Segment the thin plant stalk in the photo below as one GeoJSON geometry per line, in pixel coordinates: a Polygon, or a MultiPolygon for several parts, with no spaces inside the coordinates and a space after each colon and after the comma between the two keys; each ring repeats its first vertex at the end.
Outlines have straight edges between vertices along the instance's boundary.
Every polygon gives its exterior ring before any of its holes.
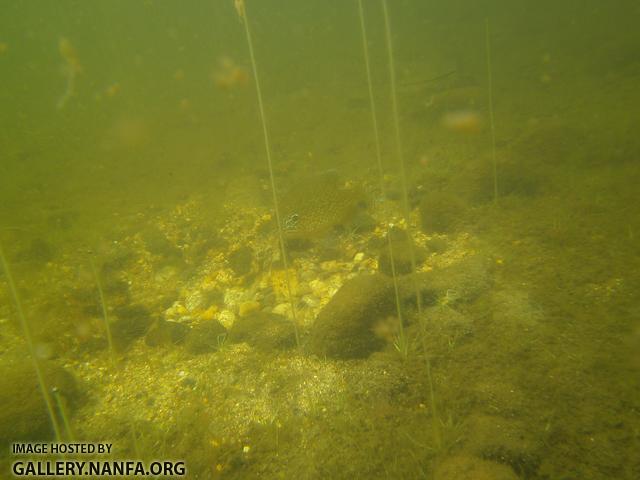
{"type": "Polygon", "coordinates": [[[278,198],[276,189],[269,132],[267,126],[266,116],[255,56],[252,38],[244,0],[235,0],[234,4],[237,12],[244,26],[249,51],[252,70],[256,89],[257,99],[261,121],[264,140],[265,150],[268,167],[274,208],[277,226],[280,251],[283,261],[284,271],[288,297],[290,303],[297,347],[301,347],[295,303],[292,292],[291,282],[284,235],[282,228],[281,217],[278,198]]]}
{"type": "Polygon", "coordinates": [[[494,122],[493,93],[493,81],[492,76],[491,53],[490,28],[489,19],[485,17],[485,38],[486,60],[488,87],[488,96],[491,140],[492,154],[493,184],[494,202],[497,202],[498,198],[497,162],[496,149],[495,120],[494,122]]]}
{"type": "Polygon", "coordinates": [[[66,440],[72,442],[74,441],[74,436],[70,425],[69,418],[65,404],[65,400],[57,389],[54,389],[52,393],[56,403],[61,419],[66,431],[66,440]]]}
{"type": "MultiPolygon", "coordinates": [[[[399,166],[401,183],[403,195],[402,202],[403,215],[409,229],[410,225],[410,210],[404,152],[401,136],[397,96],[395,64],[388,9],[386,0],[382,0],[383,11],[385,26],[385,34],[387,46],[388,61],[390,84],[392,107],[392,116],[394,128],[397,161],[399,166]]],[[[422,301],[416,281],[414,276],[412,276],[419,316],[422,312],[422,301]]],[[[416,273],[416,262],[415,253],[412,242],[410,242],[409,249],[412,271],[416,273]]]]}
{"type": "Polygon", "coordinates": [[[44,375],[34,347],[33,338],[30,326],[26,318],[18,292],[8,263],[1,245],[0,246],[0,261],[5,272],[7,279],[11,295],[15,306],[31,360],[43,398],[44,399],[57,442],[61,442],[61,431],[56,417],[52,399],[44,378],[44,375]]]}
{"type": "MultiPolygon", "coordinates": [[[[396,84],[396,73],[390,22],[387,1],[382,0],[382,4],[385,27],[390,83],[395,140],[403,193],[403,209],[406,222],[409,228],[410,211],[406,172],[400,126],[396,84]]],[[[435,392],[431,370],[430,360],[426,343],[426,327],[422,312],[422,301],[415,275],[416,269],[416,258],[412,243],[410,243],[410,257],[413,274],[412,281],[415,292],[419,320],[421,328],[421,340],[426,367],[430,401],[432,410],[432,422],[438,448],[442,446],[442,441],[435,392]]]]}
{"type": "MultiPolygon", "coordinates": [[[[370,104],[370,108],[375,144],[380,193],[384,199],[386,196],[386,191],[384,183],[380,136],[379,132],[377,112],[375,104],[368,46],[367,34],[362,0],[358,0],[359,15],[363,47],[363,51],[370,104]]],[[[391,238],[388,232],[387,237],[387,245],[388,249],[393,281],[396,307],[399,323],[399,336],[397,344],[397,348],[403,356],[407,356],[407,345],[404,327],[396,268],[391,238]]]]}
{"type": "Polygon", "coordinates": [[[115,351],[114,347],[112,334],[109,322],[105,298],[100,278],[94,263],[93,258],[90,257],[90,262],[92,271],[96,285],[97,289],[98,289],[100,302],[102,313],[108,344],[110,359],[112,366],[115,364],[115,351]]]}

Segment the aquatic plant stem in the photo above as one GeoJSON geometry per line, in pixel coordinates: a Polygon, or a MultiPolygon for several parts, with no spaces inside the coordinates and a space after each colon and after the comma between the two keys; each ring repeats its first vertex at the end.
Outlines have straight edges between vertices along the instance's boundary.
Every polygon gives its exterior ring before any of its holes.
{"type": "MultiPolygon", "coordinates": [[[[399,113],[397,97],[395,64],[387,0],[381,0],[382,4],[385,27],[391,95],[395,140],[403,193],[403,208],[405,220],[410,228],[410,211],[406,173],[399,118],[399,113]]],[[[411,241],[410,246],[410,255],[412,270],[412,282],[415,291],[419,322],[421,327],[421,340],[425,362],[432,414],[433,427],[437,445],[440,449],[442,442],[438,413],[429,355],[426,343],[426,321],[423,317],[423,309],[421,296],[415,275],[416,267],[415,252],[411,241]]]]}
{"type": "Polygon", "coordinates": [[[494,202],[497,202],[498,198],[497,164],[495,127],[493,103],[493,87],[491,59],[490,26],[488,18],[485,18],[485,40],[487,71],[489,106],[490,129],[491,135],[492,159],[493,176],[494,202]]]}
{"type": "Polygon", "coordinates": [[[96,285],[98,290],[103,319],[107,338],[110,357],[111,365],[114,366],[115,364],[115,351],[113,343],[113,339],[111,330],[109,322],[105,298],[100,278],[94,263],[93,258],[90,257],[90,262],[92,271],[96,285]]]}
{"type": "Polygon", "coordinates": [[[64,426],[66,431],[66,440],[70,442],[74,442],[74,436],[70,425],[69,418],[65,404],[65,400],[57,389],[53,389],[52,393],[54,398],[60,415],[64,426]]]}
{"type": "Polygon", "coordinates": [[[271,153],[270,138],[267,126],[266,116],[255,56],[251,33],[244,0],[235,0],[236,9],[244,27],[250,56],[250,60],[256,89],[257,98],[263,133],[265,150],[268,166],[272,197],[277,226],[280,248],[284,269],[285,281],[291,309],[297,348],[301,347],[295,304],[292,292],[291,282],[284,235],[282,228],[281,218],[278,198],[276,189],[272,157],[271,153]]]}
{"type": "MultiPolygon", "coordinates": [[[[395,138],[397,161],[399,166],[402,191],[402,203],[403,215],[407,224],[407,228],[410,229],[410,211],[406,170],[404,159],[404,153],[401,135],[397,96],[395,62],[394,58],[393,47],[388,9],[386,0],[382,0],[383,12],[385,27],[385,34],[387,46],[388,61],[393,119],[395,138]]],[[[414,276],[412,280],[415,292],[419,316],[421,317],[422,309],[422,301],[416,281],[414,276]]],[[[415,253],[412,242],[410,242],[409,249],[412,271],[416,273],[416,262],[415,253]]]]}
{"type": "Polygon", "coordinates": [[[11,295],[15,306],[31,360],[41,392],[43,396],[57,442],[62,442],[61,430],[58,424],[51,396],[44,378],[43,372],[36,354],[30,327],[26,319],[22,305],[9,265],[7,261],[1,243],[0,245],[0,262],[6,275],[11,295]]]}
{"type": "MultiPolygon", "coordinates": [[[[362,0],[358,0],[359,15],[363,46],[363,50],[371,112],[372,124],[374,135],[379,183],[380,193],[384,199],[386,196],[386,190],[384,182],[381,148],[377,114],[374,97],[373,86],[368,48],[368,44],[362,0]]],[[[395,299],[399,325],[399,337],[398,341],[400,353],[405,357],[407,353],[407,344],[404,327],[396,268],[390,233],[388,231],[387,238],[387,245],[388,249],[394,288],[395,299]]]]}

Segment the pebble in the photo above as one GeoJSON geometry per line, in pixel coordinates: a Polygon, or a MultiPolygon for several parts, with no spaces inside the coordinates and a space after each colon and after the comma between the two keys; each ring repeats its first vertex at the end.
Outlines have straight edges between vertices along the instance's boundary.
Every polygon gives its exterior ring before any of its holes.
{"type": "Polygon", "coordinates": [[[235,321],[236,317],[233,311],[227,309],[223,310],[222,310],[218,316],[218,320],[226,329],[230,329],[235,321]]]}
{"type": "Polygon", "coordinates": [[[259,302],[255,301],[249,301],[241,303],[239,306],[238,313],[239,317],[244,317],[252,313],[259,311],[261,306],[259,302]]]}
{"type": "Polygon", "coordinates": [[[327,292],[328,288],[326,284],[323,282],[317,279],[310,281],[309,283],[312,293],[316,296],[321,298],[325,296],[327,292]]]}
{"type": "Polygon", "coordinates": [[[282,303],[277,305],[272,309],[272,313],[289,317],[291,317],[291,304],[289,303],[282,303]]]}

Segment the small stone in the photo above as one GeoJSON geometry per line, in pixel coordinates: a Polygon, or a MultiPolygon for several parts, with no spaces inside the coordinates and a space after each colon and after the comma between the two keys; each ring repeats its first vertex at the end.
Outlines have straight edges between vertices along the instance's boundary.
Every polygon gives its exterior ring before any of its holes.
{"type": "Polygon", "coordinates": [[[238,314],[241,318],[253,313],[259,311],[261,306],[259,302],[255,301],[248,301],[240,304],[239,307],[238,314]]]}
{"type": "Polygon", "coordinates": [[[215,320],[199,324],[190,330],[186,338],[185,345],[187,350],[192,354],[196,354],[210,353],[216,351],[220,347],[222,339],[226,335],[227,329],[219,322],[215,320]]]}
{"type": "Polygon", "coordinates": [[[218,307],[214,305],[213,305],[208,308],[208,309],[204,311],[200,314],[200,318],[203,320],[213,320],[215,317],[215,315],[218,311],[218,307]]]}
{"type": "Polygon", "coordinates": [[[236,275],[242,276],[250,272],[252,267],[253,253],[252,248],[245,246],[231,253],[228,260],[229,265],[236,275]]]}
{"type": "Polygon", "coordinates": [[[322,262],[320,266],[323,271],[330,272],[336,272],[340,270],[340,266],[338,262],[334,260],[330,260],[328,261],[322,262]]]}
{"type": "Polygon", "coordinates": [[[236,317],[233,311],[227,309],[223,310],[222,310],[218,316],[217,320],[227,329],[231,327],[235,321],[236,317]]]}
{"type": "Polygon", "coordinates": [[[279,315],[287,316],[291,316],[291,304],[289,303],[281,303],[272,309],[272,313],[279,315]]]}
{"type": "Polygon", "coordinates": [[[309,283],[312,293],[316,296],[321,298],[325,296],[327,292],[328,288],[326,284],[323,282],[319,280],[315,279],[310,282],[309,283]]]}

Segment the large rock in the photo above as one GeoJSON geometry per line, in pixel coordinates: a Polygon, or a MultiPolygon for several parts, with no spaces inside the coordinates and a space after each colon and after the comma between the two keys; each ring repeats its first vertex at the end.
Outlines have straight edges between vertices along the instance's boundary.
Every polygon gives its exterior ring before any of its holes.
{"type": "Polygon", "coordinates": [[[284,316],[265,312],[256,312],[247,316],[238,318],[234,323],[229,332],[228,339],[229,343],[234,343],[245,342],[258,350],[263,351],[286,350],[296,346],[296,340],[294,324],[284,316]]]}
{"type": "MultiPolygon", "coordinates": [[[[0,433],[0,446],[5,446],[12,442],[26,440],[45,440],[53,438],[53,430],[50,418],[36,374],[31,361],[27,360],[5,361],[0,371],[0,433]]],[[[80,399],[74,378],[71,373],[54,364],[46,362],[40,362],[43,377],[49,391],[57,391],[65,404],[66,412],[69,416],[78,404],[80,399]]],[[[62,418],[57,418],[58,423],[62,426],[62,418]]]]}
{"type": "Polygon", "coordinates": [[[382,275],[361,275],[346,282],[319,314],[310,333],[309,350],[320,357],[339,358],[345,359],[354,358],[363,358],[384,346],[384,340],[375,335],[372,330],[377,321],[395,313],[395,300],[392,280],[382,275]]]}

